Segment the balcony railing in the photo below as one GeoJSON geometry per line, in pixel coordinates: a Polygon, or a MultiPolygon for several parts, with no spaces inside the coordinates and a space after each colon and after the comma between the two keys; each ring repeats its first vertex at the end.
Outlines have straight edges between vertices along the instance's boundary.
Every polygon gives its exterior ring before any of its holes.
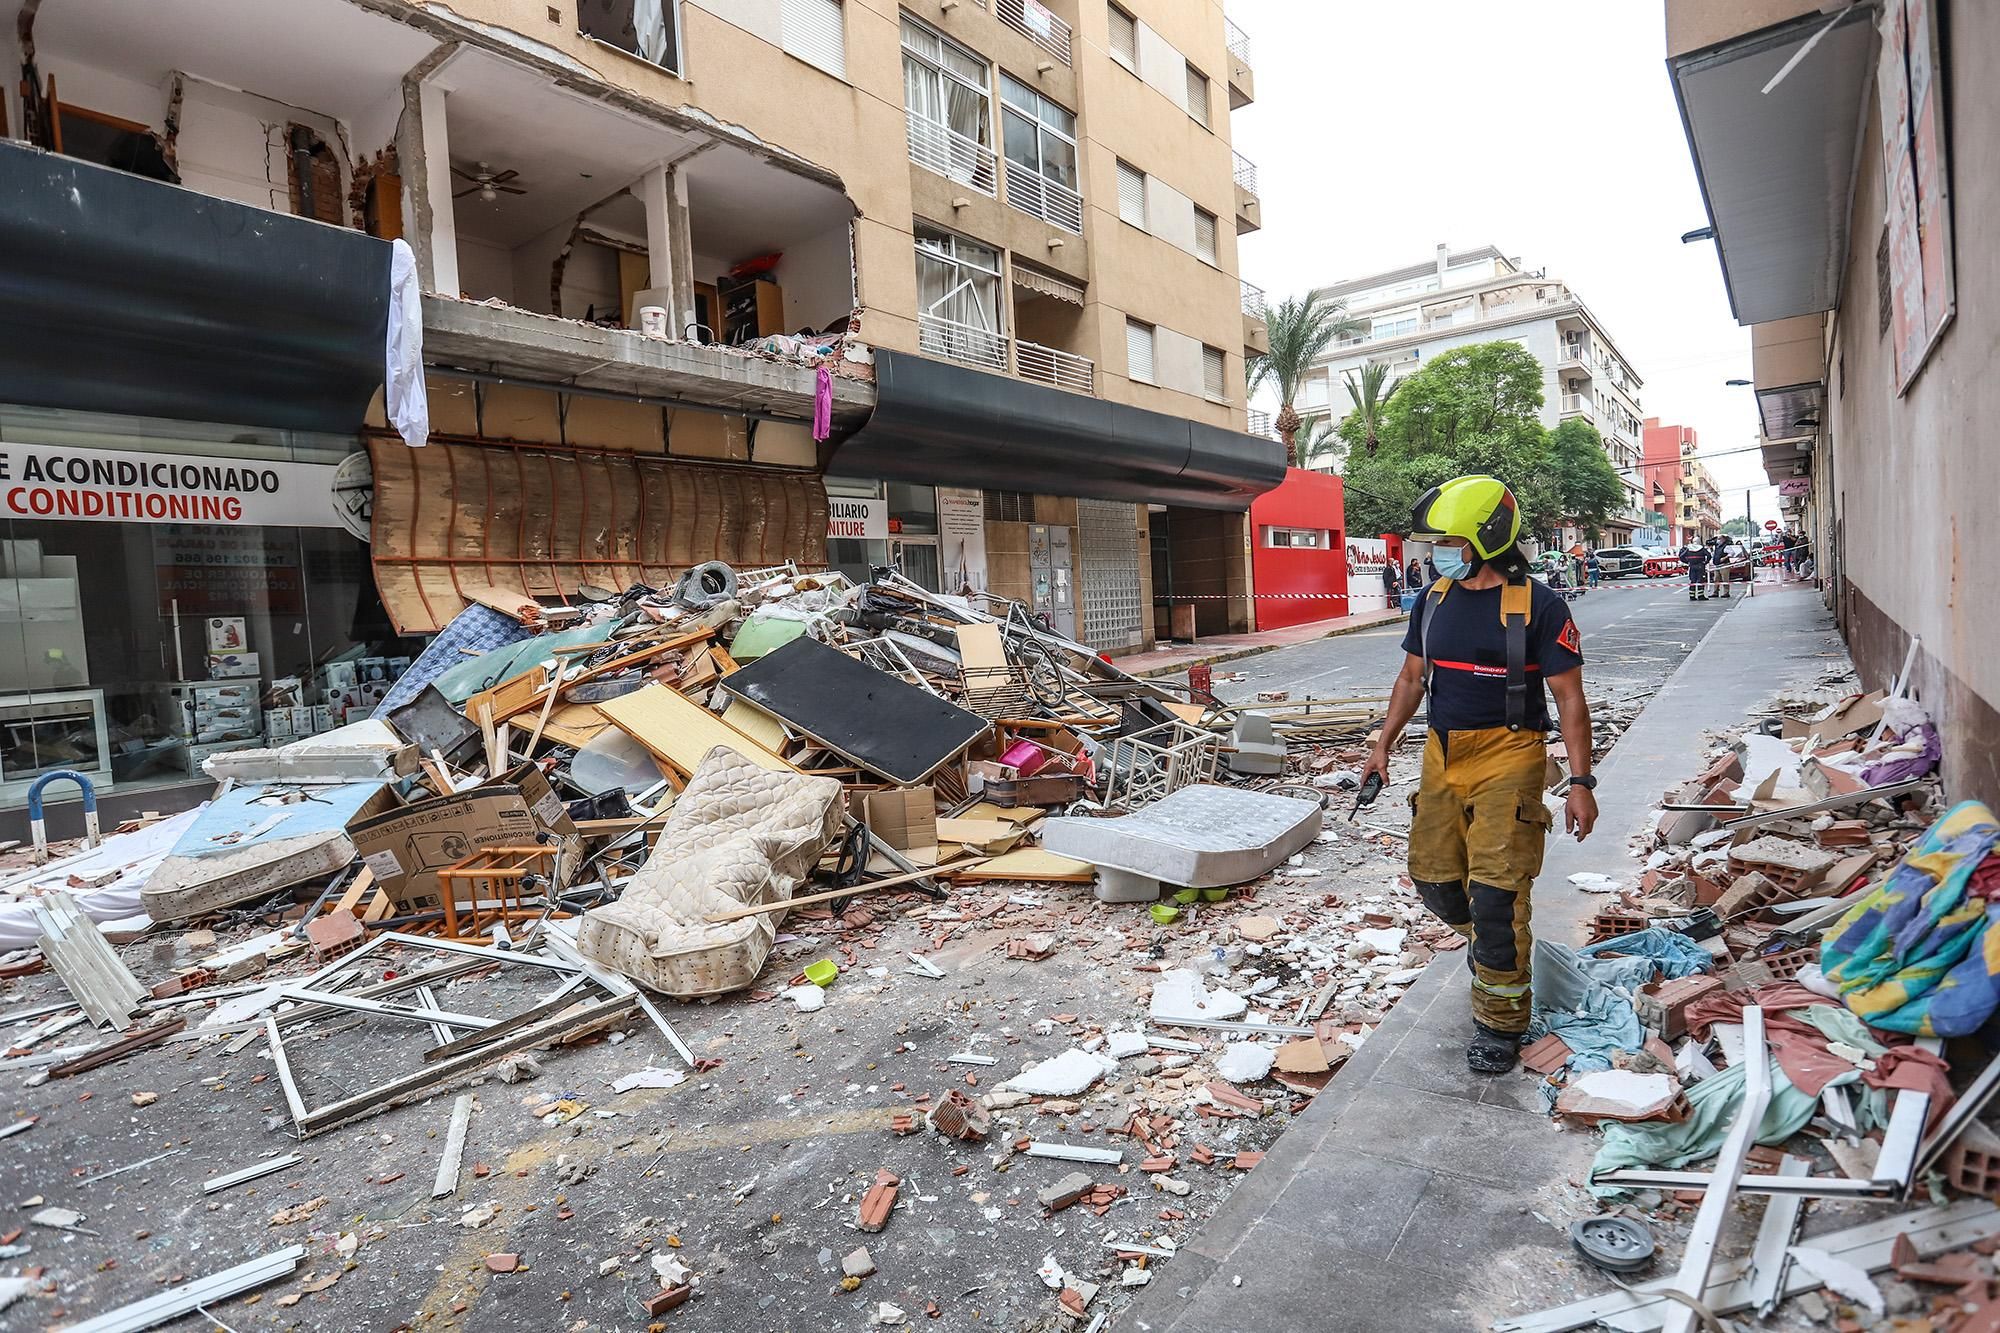
{"type": "Polygon", "coordinates": [[[1560,397],[1559,410],[1562,414],[1581,414],[1595,416],[1594,403],[1588,395],[1574,394],[1565,394],[1560,397]]]}
{"type": "Polygon", "coordinates": [[[1227,47],[1230,54],[1248,66],[1251,62],[1248,36],[1236,24],[1225,16],[1225,24],[1227,47]]]}
{"type": "Polygon", "coordinates": [[[1082,235],[1082,199],[1078,193],[1027,168],[1016,166],[1010,161],[1004,187],[1005,201],[1018,210],[1075,234],[1082,235]]]}
{"type": "Polygon", "coordinates": [[[1276,438],[1273,415],[1267,411],[1252,408],[1247,410],[1247,429],[1250,434],[1264,438],[1276,438]]]}
{"type": "Polygon", "coordinates": [[[1071,30],[1068,24],[1036,0],[997,0],[995,11],[1003,22],[1021,33],[1065,65],[1071,64],[1071,30]]]}
{"type": "Polygon", "coordinates": [[[1260,319],[1268,319],[1268,309],[1266,295],[1262,289],[1246,281],[1240,280],[1241,292],[1241,309],[1244,314],[1260,319]]]}
{"type": "Polygon", "coordinates": [[[1014,374],[1023,379],[1086,395],[1096,394],[1094,361],[1088,358],[1012,338],[1004,334],[926,313],[918,318],[919,350],[925,354],[988,370],[1014,374]]]}
{"type": "Polygon", "coordinates": [[[1009,340],[1006,335],[927,313],[920,313],[918,318],[919,348],[921,352],[964,364],[1005,372],[1009,370],[1009,340]]]}
{"type": "Polygon", "coordinates": [[[990,195],[996,192],[996,164],[994,151],[939,123],[909,112],[906,117],[909,153],[912,160],[931,171],[990,195]]]}
{"type": "Polygon", "coordinates": [[[1581,345],[1564,345],[1559,348],[1557,356],[1558,365],[1573,362],[1586,362],[1586,351],[1581,345]]]}
{"type": "Polygon", "coordinates": [[[1257,169],[1256,165],[1232,149],[1234,168],[1233,175],[1236,184],[1253,195],[1259,193],[1257,169]]]}
{"type": "Polygon", "coordinates": [[[1016,370],[1020,378],[1084,394],[1095,394],[1094,363],[1091,359],[1019,340],[1015,345],[1016,370]]]}

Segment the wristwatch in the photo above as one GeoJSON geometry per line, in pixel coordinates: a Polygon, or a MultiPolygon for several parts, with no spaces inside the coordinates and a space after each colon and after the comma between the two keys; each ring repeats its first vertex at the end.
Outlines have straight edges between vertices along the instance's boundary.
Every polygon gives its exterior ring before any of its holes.
{"type": "Polygon", "coordinates": [[[1583,788],[1594,792],[1598,785],[1598,780],[1595,774],[1586,774],[1584,775],[1574,775],[1568,778],[1568,785],[1583,788]]]}

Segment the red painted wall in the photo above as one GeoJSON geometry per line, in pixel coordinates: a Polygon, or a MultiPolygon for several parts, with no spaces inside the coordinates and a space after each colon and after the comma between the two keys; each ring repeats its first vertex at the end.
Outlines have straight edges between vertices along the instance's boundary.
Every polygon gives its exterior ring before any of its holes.
{"type": "Polygon", "coordinates": [[[1253,576],[1259,629],[1272,629],[1345,615],[1348,611],[1344,507],[1341,478],[1330,474],[1291,467],[1280,486],[1254,499],[1251,510],[1253,576]],[[1267,545],[1266,529],[1272,527],[1330,530],[1329,544],[1325,549],[1273,548],[1267,545]],[[1315,594],[1311,596],[1290,596],[1273,594],[1315,594]]]}

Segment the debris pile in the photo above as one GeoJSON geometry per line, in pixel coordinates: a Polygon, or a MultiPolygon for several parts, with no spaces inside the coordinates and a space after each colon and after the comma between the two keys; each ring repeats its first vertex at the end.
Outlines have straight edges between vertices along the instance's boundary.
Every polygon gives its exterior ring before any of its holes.
{"type": "Polygon", "coordinates": [[[1577,887],[1606,895],[1582,948],[1536,942],[1536,1016],[1523,1057],[1559,1122],[1602,1130],[1589,1185],[1605,1212],[1572,1228],[1576,1250],[1616,1280],[1606,1294],[1494,1325],[1503,1330],[1694,1328],[1734,1315],[1788,1313],[1840,1329],[1980,1330],[2000,1327],[2000,1276],[1989,1257],[2000,1244],[2000,1178],[1991,1170],[1999,1140],[1977,1119],[2000,1085],[2000,1064],[1975,1042],[1957,1048],[1971,1074],[1954,1078],[1944,1041],[1977,1033],[2000,1008],[2000,969],[1986,935],[2000,881],[2000,821],[1976,802],[1941,808],[1936,731],[1921,706],[1896,690],[1866,694],[1814,691],[1778,699],[1770,715],[1714,746],[1701,774],[1669,793],[1635,849],[1645,866],[1634,883],[1603,875],[1575,875],[1577,887]],[[1746,1258],[1718,1259],[1738,1199],[1765,1201],[1746,1258]],[[1844,1226],[1861,1203],[1928,1206],[1895,1215],[1844,1226]],[[1676,1269],[1643,1281],[1657,1248],[1682,1255],[1676,1269]]]}
{"type": "MultiPolygon", "coordinates": [[[[0,1067],[35,1087],[95,1071],[131,1110],[171,1114],[168,1065],[220,1094],[258,1060],[267,1144],[208,1142],[195,1193],[226,1201],[284,1189],[257,1224],[312,1231],[311,1246],[240,1248],[252,1261],[153,1271],[160,1290],[113,1314],[131,1328],[299,1277],[276,1307],[320,1296],[392,1227],[338,1222],[343,1189],[414,1188],[407,1208],[492,1237],[449,1304],[461,1313],[480,1283],[531,1281],[535,1257],[494,1182],[505,1113],[524,1118],[517,1132],[582,1146],[661,1097],[719,1099],[720,1051],[754,1025],[809,1067],[808,1038],[889,1013],[904,1082],[850,1085],[844,1095],[881,1133],[841,1193],[847,1223],[893,1242],[901,1215],[1044,1219],[1061,1243],[1034,1283],[1039,1317],[1082,1329],[1144,1283],[1371,1032],[1435,953],[1463,946],[1400,878],[1401,830],[1328,813],[1387,701],[1383,695],[1229,709],[1199,691],[1137,680],[1000,599],[937,596],[886,570],[859,587],[837,574],[701,565],[675,583],[558,606],[487,588],[384,691],[375,715],[278,748],[219,751],[204,764],[219,789],[199,810],[136,822],[44,862],[18,850],[0,861],[0,966],[15,990],[0,1067]],[[394,1170],[355,1148],[356,1122],[402,1128],[413,1118],[426,1129],[425,1155],[394,1170]],[[1095,1010],[967,990],[1039,968],[1095,1010]],[[1072,1224],[1085,1211],[1116,1231],[1102,1246],[1072,1224]],[[669,1014],[661,998],[728,1005],[669,1014]]],[[[629,1219],[598,1276],[642,1283],[653,1315],[703,1295],[727,1263],[657,1251],[656,1218],[629,1219]]],[[[941,1310],[919,1272],[887,1279],[852,1241],[823,1263],[843,1294],[903,1282],[863,1311],[941,1310]]],[[[577,1216],[603,1149],[549,1154],[557,1220],[577,1216]]],[[[62,1319],[64,1283],[37,1267],[25,1292],[62,1319]]],[[[2,1136],[49,1137],[47,1108],[0,1126],[2,1136]]],[[[81,1209],[38,1212],[42,1225],[95,1235],[81,1209]]],[[[667,1152],[665,1134],[619,1138],[610,1155],[667,1152]]],[[[184,1146],[106,1171],[156,1172],[184,1146]]]]}

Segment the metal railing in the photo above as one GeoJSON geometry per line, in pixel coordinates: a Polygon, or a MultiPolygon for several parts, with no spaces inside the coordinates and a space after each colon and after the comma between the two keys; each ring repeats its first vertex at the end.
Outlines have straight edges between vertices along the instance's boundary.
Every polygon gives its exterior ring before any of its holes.
{"type": "Polygon", "coordinates": [[[1017,373],[1020,378],[1084,394],[1095,394],[1095,365],[1091,359],[1024,341],[1017,341],[1014,348],[1017,373]]]}
{"type": "Polygon", "coordinates": [[[1253,195],[1259,193],[1257,166],[1242,155],[1232,149],[1232,155],[1234,166],[1233,175],[1235,183],[1253,195]]]}
{"type": "Polygon", "coordinates": [[[1249,39],[1240,27],[1225,16],[1225,25],[1227,48],[1231,55],[1246,65],[1251,64],[1250,57],[1249,39]]]}
{"type": "Polygon", "coordinates": [[[1036,0],[997,0],[995,11],[1000,19],[1066,65],[1071,64],[1071,30],[1068,24],[1036,0]]]}
{"type": "Polygon", "coordinates": [[[1588,395],[1574,394],[1565,394],[1560,397],[1559,409],[1562,414],[1576,413],[1595,416],[1595,407],[1593,401],[1588,395]]]}
{"type": "Polygon", "coordinates": [[[1259,319],[1268,319],[1268,312],[1266,294],[1262,289],[1246,281],[1240,280],[1241,290],[1241,308],[1243,313],[1259,319]]]}
{"type": "Polygon", "coordinates": [[[927,354],[969,365],[1005,372],[1009,369],[1009,340],[1006,335],[927,313],[918,315],[919,350],[927,354]]]}
{"type": "Polygon", "coordinates": [[[1082,199],[1079,193],[1026,168],[1018,167],[1010,161],[1004,185],[1005,201],[1018,210],[1075,234],[1082,235],[1082,199]]]}
{"type": "Polygon", "coordinates": [[[1587,360],[1586,350],[1580,345],[1564,345],[1559,347],[1557,360],[1559,364],[1575,361],[1582,362],[1587,360]]]}
{"type": "Polygon", "coordinates": [[[939,123],[908,112],[906,116],[909,155],[918,165],[990,195],[996,192],[997,169],[994,151],[939,123]]]}
{"type": "Polygon", "coordinates": [[[1250,407],[1247,411],[1247,430],[1250,434],[1265,438],[1276,438],[1276,434],[1273,416],[1270,412],[1250,407]]]}

